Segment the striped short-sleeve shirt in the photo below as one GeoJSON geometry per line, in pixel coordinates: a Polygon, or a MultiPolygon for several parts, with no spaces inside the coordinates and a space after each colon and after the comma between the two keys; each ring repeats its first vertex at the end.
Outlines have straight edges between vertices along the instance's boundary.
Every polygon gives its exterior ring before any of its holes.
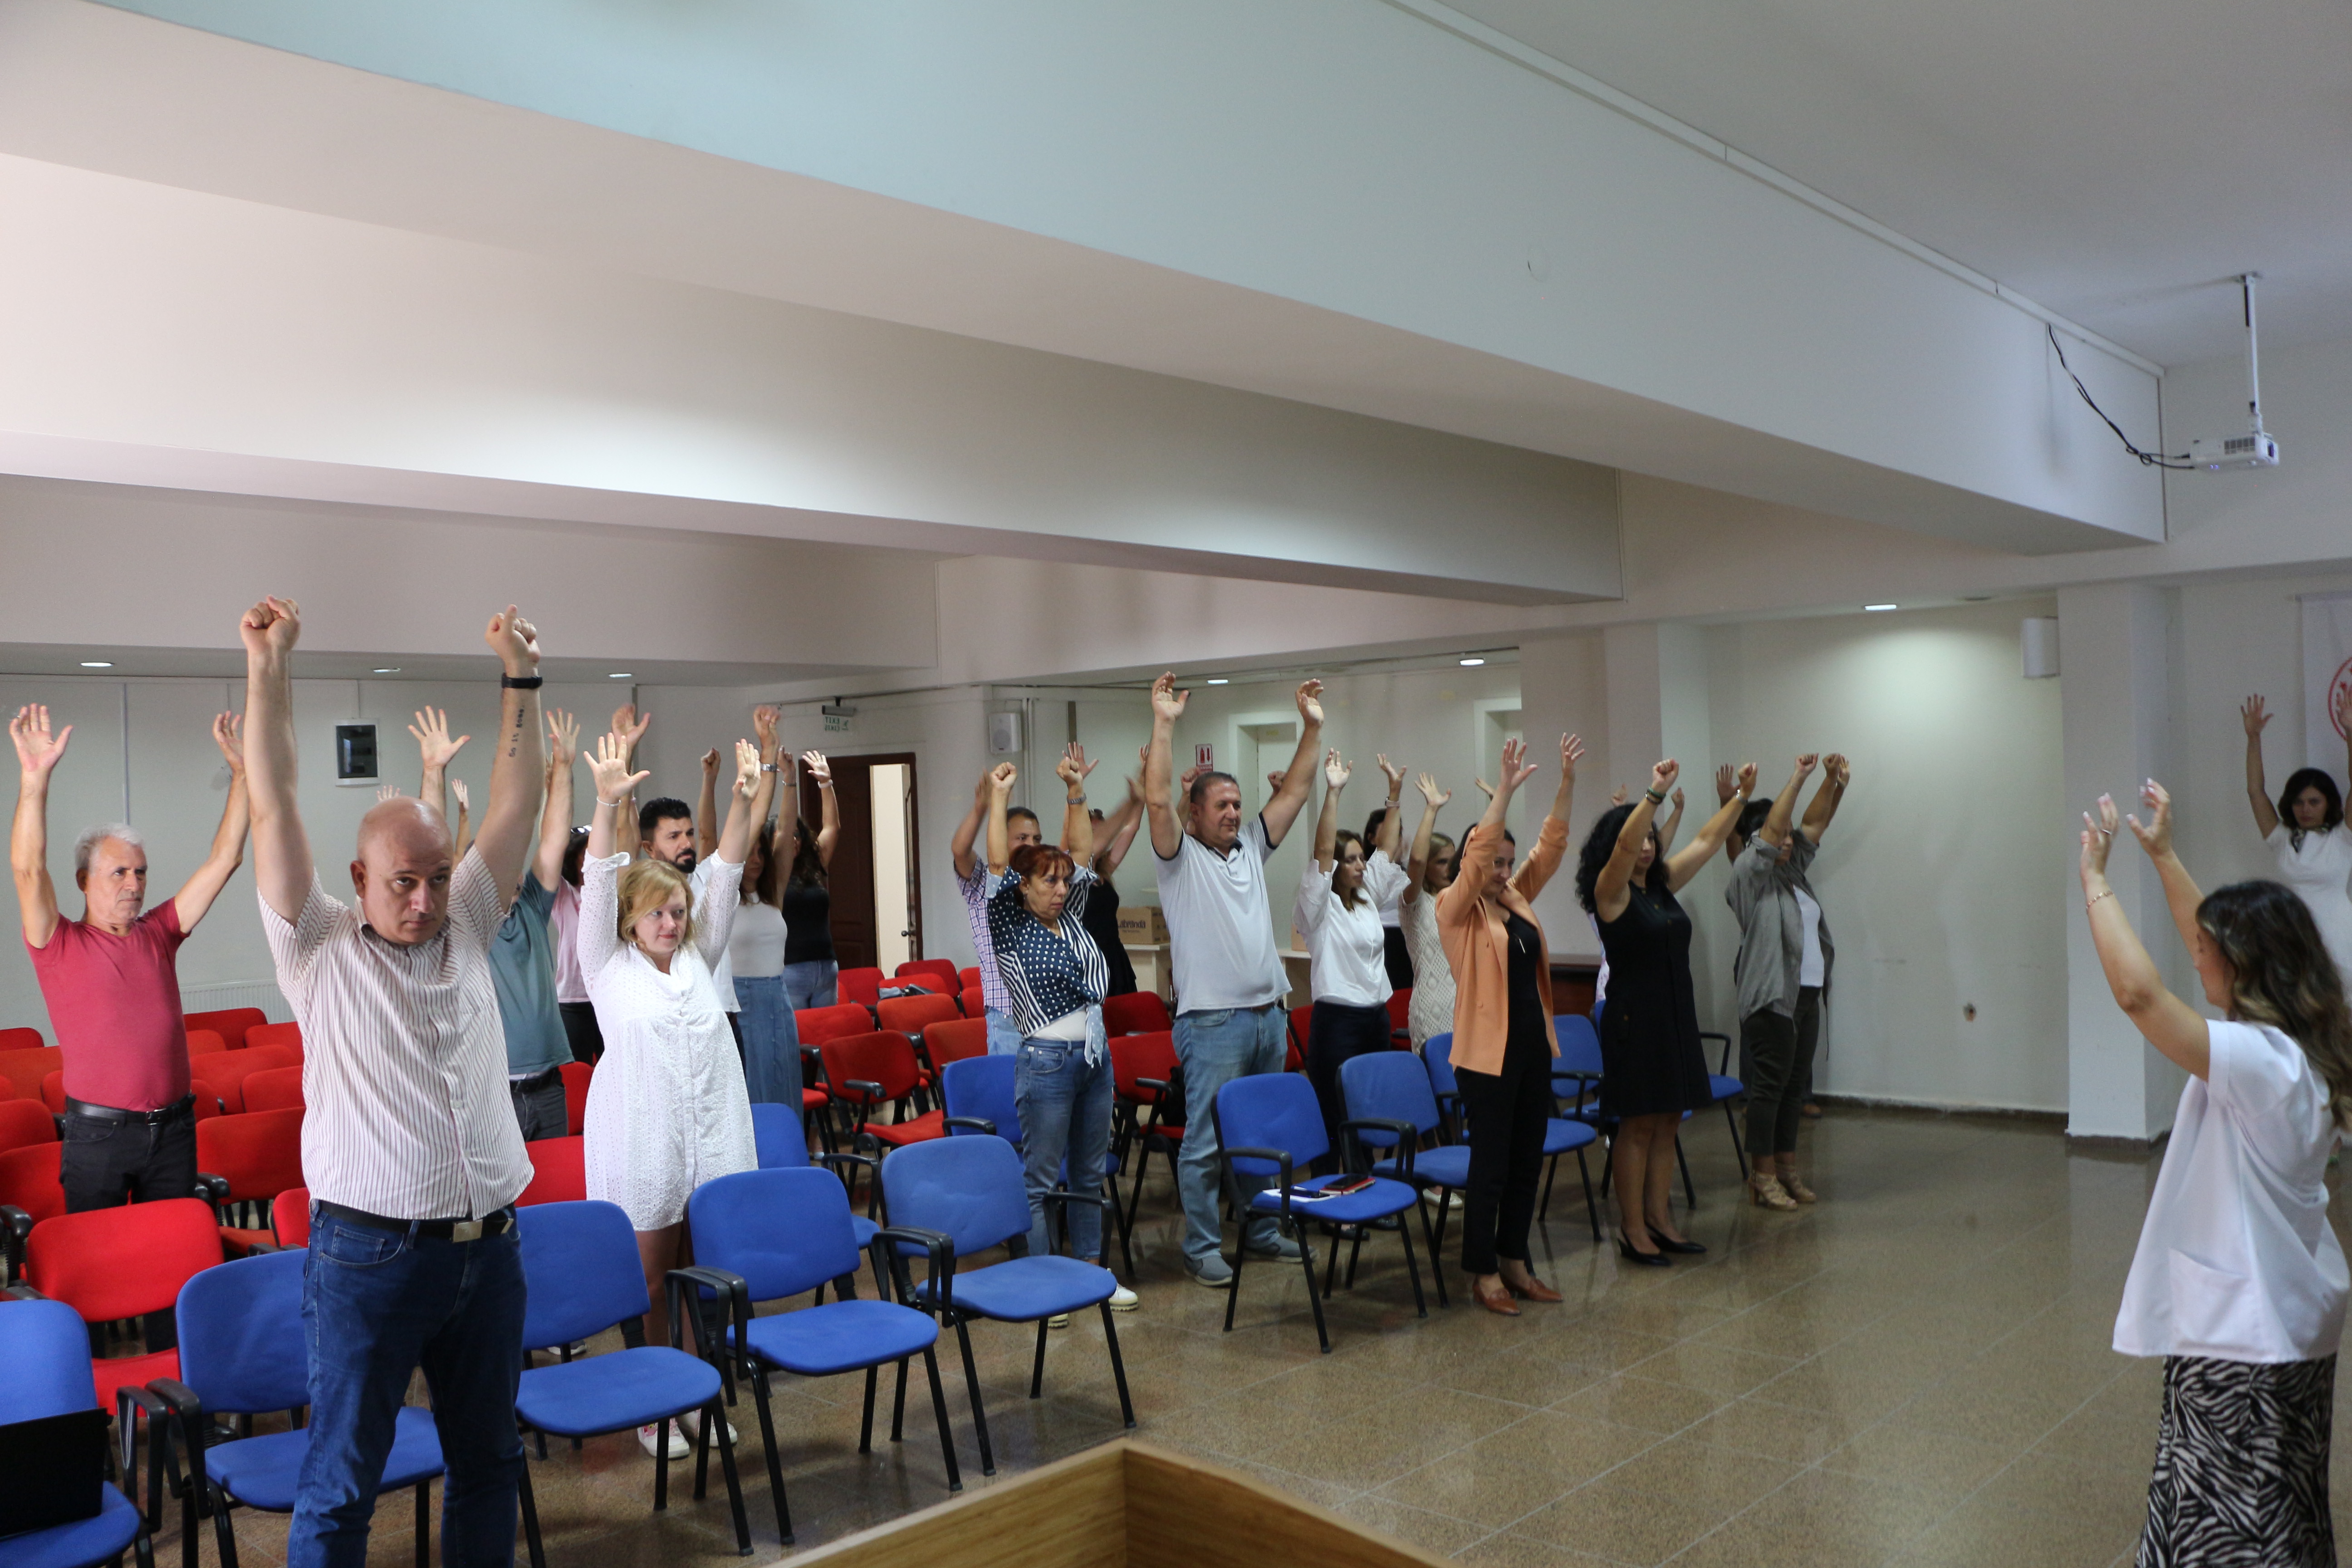
{"type": "Polygon", "coordinates": [[[299,919],[289,925],[262,899],[261,916],[279,984],[302,1028],[304,1041],[302,1163],[312,1197],[400,1220],[479,1217],[512,1203],[532,1175],[508,1089],[507,1056],[488,954],[505,904],[485,863],[474,850],[452,875],[446,922],[431,941],[413,945],[392,944],[371,931],[356,910],[329,896],[316,873],[299,919]]]}

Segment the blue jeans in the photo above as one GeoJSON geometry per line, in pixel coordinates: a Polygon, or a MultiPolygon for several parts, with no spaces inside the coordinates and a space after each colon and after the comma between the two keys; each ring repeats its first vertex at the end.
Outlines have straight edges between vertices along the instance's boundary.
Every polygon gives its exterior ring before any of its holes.
{"type": "MultiPolygon", "coordinates": [[[[1088,1020],[1097,1060],[1089,1066],[1087,1047],[1068,1040],[1023,1039],[1017,1052],[1016,1099],[1023,1139],[1024,1182],[1032,1218],[1029,1256],[1049,1257],[1046,1197],[1066,1176],[1070,1192],[1093,1198],[1103,1194],[1113,1102],[1113,1073],[1104,1041],[1098,1008],[1088,1020]]],[[[1064,1205],[1069,1255],[1090,1262],[1101,1258],[1102,1209],[1092,1202],[1064,1205]]]]}
{"type": "MultiPolygon", "coordinates": [[[[1255,1008],[1200,1011],[1181,1014],[1174,1021],[1173,1044],[1185,1075],[1186,1128],[1178,1160],[1178,1186],[1186,1218],[1183,1248],[1188,1261],[1198,1262],[1220,1253],[1221,1238],[1218,1142],[1212,1112],[1218,1089],[1236,1078],[1283,1071],[1286,1062],[1286,1014],[1279,1003],[1255,1008]]],[[[1261,1215],[1249,1222],[1246,1229],[1263,1246],[1271,1243],[1276,1225],[1272,1216],[1261,1215]]],[[[1238,1178],[1243,1198],[1271,1184],[1266,1179],[1238,1178]]]]}
{"type": "Polygon", "coordinates": [[[983,1013],[987,1025],[988,1054],[1011,1056],[1018,1054],[1024,1040],[1011,1016],[994,1008],[986,1008],[983,1013]]]}
{"type": "Polygon", "coordinates": [[[837,1005],[837,962],[832,959],[788,963],[783,966],[782,976],[790,1007],[796,1010],[837,1005]]]}
{"type": "Polygon", "coordinates": [[[788,997],[786,978],[781,976],[737,977],[734,982],[744,1054],[743,1066],[749,1100],[754,1103],[778,1103],[789,1107],[797,1120],[802,1114],[802,1068],[795,1019],[788,997]]]}
{"type": "Polygon", "coordinates": [[[314,1205],[305,1272],[303,1315],[308,1344],[311,1441],[302,1467],[287,1551],[288,1568],[364,1568],[370,1523],[398,1411],[415,1368],[425,1373],[445,1459],[441,1552],[449,1568],[511,1567],[524,1453],[514,1415],[525,1310],[525,1280],[514,1231],[466,1243],[422,1238],[341,1221],[314,1205]]]}

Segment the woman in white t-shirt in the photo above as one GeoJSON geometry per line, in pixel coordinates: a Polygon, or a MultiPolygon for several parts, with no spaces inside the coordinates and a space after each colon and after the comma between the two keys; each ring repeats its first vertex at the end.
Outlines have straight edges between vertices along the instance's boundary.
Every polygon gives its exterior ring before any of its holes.
{"type": "Polygon", "coordinates": [[[1430,773],[1423,772],[1416,779],[1423,805],[1407,864],[1406,881],[1399,899],[1400,920],[1414,970],[1415,983],[1408,1009],[1408,1027],[1412,1048],[1419,1052],[1432,1036],[1452,1031],[1455,993],[1453,974],[1439,937],[1434,912],[1435,896],[1452,883],[1456,868],[1455,846],[1451,838],[1433,832],[1438,811],[1452,798],[1430,773]]]}
{"type": "Polygon", "coordinates": [[[1355,1056],[1390,1048],[1391,1024],[1386,1005],[1391,993],[1380,907],[1384,897],[1402,889],[1406,876],[1391,856],[1399,824],[1395,813],[1384,823],[1382,846],[1369,850],[1358,835],[1337,827],[1338,803],[1352,772],[1335,749],[1326,755],[1326,795],[1317,826],[1314,857],[1302,874],[1293,921],[1309,952],[1311,1012],[1305,1068],[1323,1110],[1334,1161],[1340,1147],[1338,1128],[1346,1117],[1339,1082],[1340,1064],[1355,1056]]]}
{"type": "Polygon", "coordinates": [[[2172,849],[2169,797],[2151,780],[2141,792],[2151,819],[2128,823],[2158,869],[2175,922],[2193,955],[2207,1003],[2227,1016],[2210,1022],[2167,990],[2105,876],[2118,815],[2104,795],[2082,832],[2080,870],[2092,934],[2114,995],[2144,1037],[2189,1073],[2122,1300],[2113,1343],[2120,1353],[2165,1357],[2164,1396],[2148,1511],[2137,1558],[2140,1568],[2187,1563],[2334,1563],[2328,1484],[2335,1366],[2352,1278],[2328,1218],[2325,1168],[2341,1132],[2352,1124],[2352,1026],[2340,977],[2305,902],[2275,881],[2242,881],[2203,897],[2172,849]]]}
{"type": "MultiPolygon", "coordinates": [[[[2304,899],[2339,973],[2352,984],[2352,827],[2347,826],[2337,785],[2325,770],[2307,766],[2292,773],[2274,806],[2268,795],[2262,749],[2262,733],[2271,718],[2261,696],[2249,697],[2241,709],[2246,741],[2246,788],[2258,829],[2276,858],[2280,880],[2304,899]]],[[[2352,687],[2347,687],[2339,700],[2337,721],[2352,735],[2352,687]]]]}

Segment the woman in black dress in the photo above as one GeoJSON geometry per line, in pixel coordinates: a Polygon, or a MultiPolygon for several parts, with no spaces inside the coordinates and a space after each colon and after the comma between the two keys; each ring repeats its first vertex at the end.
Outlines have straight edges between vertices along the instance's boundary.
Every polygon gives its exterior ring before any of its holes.
{"type": "Polygon", "coordinates": [[[1619,1123],[1612,1149],[1621,1226],[1620,1249],[1630,1261],[1663,1267],[1673,1253],[1696,1254],[1706,1249],[1679,1234],[1670,1210],[1675,1141],[1684,1113],[1712,1104],[1712,1089],[1701,1049],[1689,960],[1693,924],[1675,896],[1717,853],[1754,790],[1755,766],[1742,767],[1735,792],[1688,845],[1668,857],[1660,853],[1654,815],[1674,786],[1679,764],[1669,759],[1656,764],[1649,790],[1632,803],[1613,807],[1594,825],[1580,856],[1577,882],[1580,902],[1595,919],[1610,967],[1610,988],[1600,1032],[1603,1059],[1600,1114],[1619,1123]]]}
{"type": "Polygon", "coordinates": [[[1129,778],[1129,800],[1108,817],[1098,809],[1090,812],[1097,847],[1090,867],[1097,879],[1085,904],[1082,923],[1104,956],[1110,977],[1106,997],[1133,993],[1139,988],[1135,970],[1118,931],[1119,897],[1113,879],[1144,817],[1139,781],[1129,778]]]}
{"type": "Polygon", "coordinates": [[[779,897],[786,928],[783,977],[788,1004],[794,1010],[834,1005],[837,999],[837,963],[830,928],[829,865],[840,830],[839,810],[829,763],[823,753],[811,750],[801,760],[820,795],[822,826],[813,829],[803,811],[794,811],[789,834],[778,833],[781,863],[790,868],[779,897]]]}

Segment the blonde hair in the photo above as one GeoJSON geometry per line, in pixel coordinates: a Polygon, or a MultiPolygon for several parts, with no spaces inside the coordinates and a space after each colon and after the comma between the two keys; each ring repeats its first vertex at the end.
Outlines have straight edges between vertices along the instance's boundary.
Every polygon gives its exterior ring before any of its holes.
{"type": "Polygon", "coordinates": [[[693,942],[695,925],[692,886],[688,874],[670,862],[649,857],[635,858],[622,872],[618,885],[617,936],[625,942],[635,943],[632,929],[642,917],[666,904],[674,892],[686,899],[687,910],[678,942],[682,949],[693,942]]]}

